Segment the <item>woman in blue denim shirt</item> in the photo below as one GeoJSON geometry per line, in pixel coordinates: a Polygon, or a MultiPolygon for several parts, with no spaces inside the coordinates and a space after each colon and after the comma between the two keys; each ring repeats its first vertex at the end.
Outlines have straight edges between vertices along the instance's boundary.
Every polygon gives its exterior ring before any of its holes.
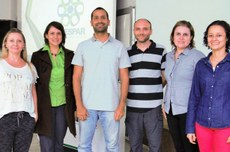
{"type": "Polygon", "coordinates": [[[170,133],[172,137],[176,151],[179,152],[198,152],[198,146],[190,143],[186,136],[185,130],[186,126],[186,119],[187,111],[189,96],[192,84],[192,79],[196,64],[199,60],[206,56],[202,52],[195,49],[194,39],[195,33],[193,28],[190,22],[182,20],[177,22],[173,28],[171,34],[171,38],[170,38],[172,46],[173,46],[173,50],[167,54],[166,58],[165,73],[165,77],[167,81],[166,91],[164,100],[164,104],[163,113],[167,121],[169,128],[170,133]]]}
{"type": "Polygon", "coordinates": [[[196,68],[194,74],[192,87],[190,95],[187,118],[186,129],[188,139],[191,143],[195,143],[197,137],[199,147],[201,152],[230,152],[230,56],[229,52],[230,44],[230,27],[228,23],[224,21],[218,20],[211,23],[207,28],[204,34],[204,44],[213,51],[205,58],[201,60],[197,63],[196,68]]]}

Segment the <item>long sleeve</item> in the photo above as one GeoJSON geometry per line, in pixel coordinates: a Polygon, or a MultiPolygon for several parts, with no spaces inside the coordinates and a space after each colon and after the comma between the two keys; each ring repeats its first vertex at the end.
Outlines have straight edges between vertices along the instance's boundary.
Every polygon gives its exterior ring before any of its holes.
{"type": "Polygon", "coordinates": [[[196,64],[195,73],[194,71],[192,86],[189,99],[188,108],[186,124],[186,133],[195,133],[195,125],[196,119],[197,109],[199,105],[199,103],[201,99],[201,90],[200,85],[199,72],[199,66],[201,62],[198,62],[197,66],[196,64]]]}

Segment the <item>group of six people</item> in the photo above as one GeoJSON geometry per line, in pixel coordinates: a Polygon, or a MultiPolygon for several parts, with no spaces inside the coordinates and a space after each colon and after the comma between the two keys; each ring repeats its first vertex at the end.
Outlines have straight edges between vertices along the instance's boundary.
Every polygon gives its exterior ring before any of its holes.
{"type": "Polygon", "coordinates": [[[91,14],[91,25],[94,30],[94,34],[91,38],[80,43],[75,53],[64,46],[66,38],[65,30],[61,23],[54,21],[48,24],[44,33],[44,46],[32,54],[31,63],[27,59],[26,41],[24,35],[19,29],[13,28],[4,36],[0,65],[0,152],[25,152],[29,150],[34,130],[38,132],[41,152],[63,152],[63,142],[68,127],[71,133],[76,137],[75,118],[79,120],[79,139],[78,152],[92,152],[92,142],[98,120],[102,126],[107,152],[119,152],[119,139],[120,119],[126,114],[125,123],[129,139],[131,152],[143,152],[143,137],[146,136],[150,152],[159,152],[161,148],[163,117],[167,120],[170,133],[177,152],[230,152],[230,96],[229,92],[230,88],[230,26],[226,21],[216,20],[209,25],[204,33],[203,43],[211,50],[207,57],[200,51],[196,49],[194,40],[195,32],[190,22],[183,20],[179,21],[174,25],[170,37],[172,51],[167,53],[165,47],[149,39],[153,31],[151,22],[144,18],[136,20],[133,30],[136,40],[127,50],[122,43],[111,36],[107,31],[110,24],[109,15],[103,7],[97,7],[91,14]],[[166,90],[162,91],[165,85],[166,90]]]}

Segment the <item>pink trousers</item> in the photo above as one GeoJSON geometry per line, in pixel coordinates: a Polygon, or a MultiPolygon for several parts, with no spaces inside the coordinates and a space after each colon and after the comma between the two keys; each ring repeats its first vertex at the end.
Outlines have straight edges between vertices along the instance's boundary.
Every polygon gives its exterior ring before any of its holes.
{"type": "Polygon", "coordinates": [[[230,136],[230,128],[217,129],[207,128],[202,126],[197,123],[196,122],[195,128],[196,126],[196,134],[200,151],[201,152],[230,152],[230,143],[227,143],[228,136],[229,138],[230,136]]]}

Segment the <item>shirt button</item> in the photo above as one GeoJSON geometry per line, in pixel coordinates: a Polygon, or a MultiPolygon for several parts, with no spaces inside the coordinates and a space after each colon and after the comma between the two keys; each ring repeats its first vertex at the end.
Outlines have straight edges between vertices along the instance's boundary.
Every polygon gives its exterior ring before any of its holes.
{"type": "Polygon", "coordinates": [[[211,87],[213,88],[213,84],[211,87]]]}
{"type": "Polygon", "coordinates": [[[212,99],[212,95],[210,98],[212,99]]]}
{"type": "Polygon", "coordinates": [[[208,108],[211,109],[211,107],[208,108]]]}
{"type": "Polygon", "coordinates": [[[210,120],[210,118],[207,119],[210,120]]]}

